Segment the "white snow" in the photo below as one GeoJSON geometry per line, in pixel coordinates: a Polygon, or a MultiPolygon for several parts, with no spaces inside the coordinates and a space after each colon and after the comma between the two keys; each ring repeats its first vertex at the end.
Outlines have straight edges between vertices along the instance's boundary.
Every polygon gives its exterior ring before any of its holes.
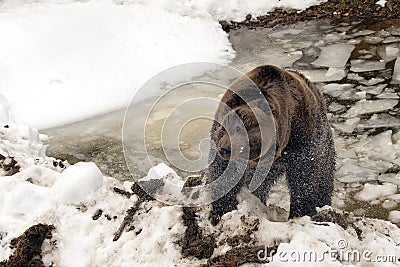
{"type": "Polygon", "coordinates": [[[119,0],[120,2],[133,3],[143,3],[147,5],[156,5],[171,11],[178,10],[186,14],[188,10],[191,12],[205,12],[209,14],[213,17],[220,20],[226,20],[241,21],[245,19],[246,15],[251,14],[254,16],[264,15],[275,8],[292,8],[301,10],[313,5],[316,5],[322,2],[326,2],[326,0],[304,0],[300,1],[284,0],[258,0],[260,1],[252,0],[253,1],[239,0],[216,1],[210,0],[196,0],[188,2],[184,0],[167,0],[163,1],[155,0],[119,0]]]}
{"type": "Polygon", "coordinates": [[[57,243],[57,250],[48,242],[43,245],[46,252],[43,256],[43,260],[46,266],[122,266],[126,265],[137,266],[154,266],[160,263],[160,255],[163,255],[162,263],[167,265],[180,264],[180,253],[175,243],[178,237],[183,233],[184,229],[179,219],[181,215],[181,209],[177,207],[166,207],[156,202],[143,207],[145,215],[140,215],[135,226],[137,230],[142,230],[141,236],[136,235],[134,231],[124,233],[118,242],[112,242],[113,235],[123,220],[125,211],[131,207],[138,199],[135,195],[129,199],[113,192],[114,185],[124,189],[122,184],[113,178],[103,177],[94,163],[78,163],[65,169],[62,173],[52,165],[54,159],[44,156],[38,157],[36,151],[29,149],[29,143],[35,144],[40,143],[39,136],[33,134],[22,139],[26,129],[17,124],[14,129],[19,140],[10,140],[10,135],[0,137],[0,145],[8,151],[16,152],[18,164],[22,163],[20,172],[11,176],[0,176],[0,232],[2,238],[0,242],[0,261],[7,259],[12,252],[10,248],[10,241],[21,234],[29,227],[40,222],[54,225],[57,229],[52,236],[57,243]],[[99,208],[105,212],[97,221],[91,218],[99,208]],[[110,216],[111,220],[107,219],[105,215],[110,216]],[[13,145],[19,142],[20,146],[13,145]]]}
{"type": "Polygon", "coordinates": [[[79,162],[67,168],[66,168],[54,184],[52,188],[53,190],[53,195],[55,199],[63,203],[73,203],[77,201],[81,201],[85,199],[89,194],[93,192],[97,189],[102,186],[103,180],[103,176],[100,170],[94,163],[90,162],[87,163],[83,162],[79,162]]]}
{"type": "Polygon", "coordinates": [[[145,181],[153,179],[159,179],[170,174],[174,174],[172,175],[177,176],[176,172],[171,168],[164,163],[161,163],[149,169],[147,176],[144,177],[139,180],[144,181],[145,181]]]}
{"type": "Polygon", "coordinates": [[[3,140],[0,143],[0,153],[5,156],[12,155],[16,157],[24,157],[31,156],[32,158],[39,157],[43,157],[45,154],[46,146],[41,143],[41,137],[44,138],[44,136],[39,135],[37,129],[30,127],[26,125],[20,125],[13,123],[0,123],[0,140],[3,140]]]}
{"type": "Polygon", "coordinates": [[[0,95],[0,122],[8,122],[12,121],[7,99],[1,94],[0,95]]]}
{"type": "Polygon", "coordinates": [[[78,2],[70,1],[36,1],[26,0],[22,1],[1,1],[0,12],[0,44],[1,72],[0,91],[8,100],[16,122],[28,124],[40,129],[51,127],[87,118],[115,110],[125,108],[142,84],[154,75],[170,67],[185,63],[203,61],[228,64],[235,54],[226,34],[218,23],[219,19],[234,20],[243,20],[248,13],[263,15],[275,7],[290,7],[302,9],[314,4],[318,4],[322,0],[292,1],[288,0],[258,1],[193,1],[189,2],[182,0],[170,1],[127,1],[95,0],[78,2]]]}
{"type": "Polygon", "coordinates": [[[385,7],[385,5],[387,1],[385,0],[380,0],[376,2],[376,4],[382,6],[380,7],[385,7]]]}
{"type": "Polygon", "coordinates": [[[60,5],[46,4],[23,6],[12,12],[0,14],[0,56],[2,60],[1,71],[0,91],[9,101],[16,122],[28,124],[40,128],[44,128],[83,119],[114,110],[126,107],[131,99],[142,84],[152,76],[165,69],[180,64],[201,61],[207,61],[227,64],[234,55],[232,47],[217,21],[204,15],[183,16],[177,13],[167,11],[155,6],[138,4],[130,5],[119,5],[107,0],[94,0],[83,3],[73,3],[60,5]]]}

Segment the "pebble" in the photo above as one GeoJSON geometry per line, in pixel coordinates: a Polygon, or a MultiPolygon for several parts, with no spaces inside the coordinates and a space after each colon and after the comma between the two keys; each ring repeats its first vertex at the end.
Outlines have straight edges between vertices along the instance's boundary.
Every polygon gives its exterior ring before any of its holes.
{"type": "Polygon", "coordinates": [[[390,217],[388,217],[391,222],[396,224],[400,223],[400,211],[396,210],[392,210],[394,211],[390,211],[389,216],[390,217]]]}
{"type": "Polygon", "coordinates": [[[397,202],[396,202],[392,200],[386,200],[382,203],[382,207],[386,209],[394,209],[398,206],[397,202]]]}

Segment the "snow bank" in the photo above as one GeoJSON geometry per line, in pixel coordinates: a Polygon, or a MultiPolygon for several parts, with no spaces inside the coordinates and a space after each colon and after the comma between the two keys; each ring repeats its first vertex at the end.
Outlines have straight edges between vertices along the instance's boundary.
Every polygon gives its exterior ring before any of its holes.
{"type": "Polygon", "coordinates": [[[304,8],[322,1],[316,0],[299,1],[281,0],[247,1],[241,0],[219,1],[203,1],[170,0],[166,1],[146,0],[125,1],[97,0],[75,2],[71,0],[46,1],[42,0],[8,0],[0,2],[0,49],[1,67],[0,92],[9,100],[16,122],[28,124],[40,129],[51,127],[87,118],[126,107],[140,86],[151,77],[161,71],[173,66],[190,62],[205,61],[228,64],[234,56],[234,51],[217,19],[242,20],[249,12],[255,15],[264,14],[275,7],[285,7],[304,8]]]}
{"type": "MultiPolygon", "coordinates": [[[[11,241],[33,225],[41,223],[55,226],[51,239],[46,239],[41,248],[42,261],[46,266],[198,266],[208,260],[184,255],[182,248],[182,239],[197,228],[188,225],[188,214],[180,206],[168,206],[160,202],[145,200],[130,189],[133,183],[128,182],[122,183],[110,177],[103,177],[94,163],[80,163],[70,166],[55,164],[55,160],[30,147],[42,145],[37,131],[27,126],[13,125],[14,135],[0,135],[0,147],[7,151],[7,155],[1,152],[2,156],[15,156],[21,169],[11,176],[0,176],[0,262],[7,259],[16,250],[10,247],[11,241]],[[123,226],[120,237],[114,241],[116,232],[123,226]],[[131,214],[130,223],[124,224],[126,214],[131,214]],[[187,226],[191,230],[186,232],[187,226]]],[[[194,220],[201,231],[201,235],[194,234],[194,238],[201,238],[191,245],[202,244],[208,235],[215,238],[215,249],[211,256],[212,260],[223,266],[229,265],[229,253],[234,253],[239,260],[270,260],[269,266],[321,266],[322,261],[326,266],[364,266],[380,256],[399,256],[400,229],[388,222],[363,218],[356,218],[328,208],[322,209],[317,217],[312,220],[308,217],[282,222],[272,222],[267,219],[266,207],[246,189],[239,194],[239,208],[223,216],[220,223],[215,227],[210,225],[208,207],[197,209],[198,220],[194,220]],[[352,255],[356,252],[362,253],[366,252],[369,258],[362,258],[355,261],[345,255],[352,255]],[[265,251],[278,251],[273,257],[263,255],[265,251]],[[243,250],[248,254],[239,254],[243,250]],[[314,259],[310,262],[307,257],[314,259]]],[[[168,179],[160,176],[170,174],[171,170],[164,164],[149,170],[149,179],[168,179]]],[[[394,222],[399,222],[399,212],[391,212],[390,219],[394,222]]]]}
{"type": "Polygon", "coordinates": [[[209,14],[215,19],[219,20],[236,21],[243,21],[248,14],[255,16],[264,15],[276,8],[291,8],[301,10],[305,9],[310,6],[318,4],[322,2],[326,2],[328,0],[306,0],[302,1],[298,0],[239,0],[215,1],[211,0],[196,0],[192,1],[180,0],[167,0],[163,1],[153,0],[118,0],[115,2],[132,3],[142,3],[142,4],[158,6],[166,10],[173,12],[178,12],[183,15],[202,14],[209,14]]]}
{"type": "Polygon", "coordinates": [[[6,13],[0,13],[0,57],[2,61],[0,71],[3,78],[0,82],[0,91],[8,100],[16,121],[40,128],[49,127],[83,119],[110,111],[126,107],[136,91],[147,79],[163,70],[176,65],[199,61],[208,61],[227,64],[234,54],[232,46],[216,20],[185,16],[148,5],[118,5],[108,0],[95,0],[84,3],[27,5],[6,13]]]}
{"type": "Polygon", "coordinates": [[[43,135],[39,135],[38,130],[25,125],[20,125],[13,123],[0,123],[0,153],[5,156],[13,155],[15,157],[21,157],[25,159],[29,157],[32,159],[36,157],[43,157],[45,154],[46,146],[42,144],[41,139],[47,137],[43,135]]]}

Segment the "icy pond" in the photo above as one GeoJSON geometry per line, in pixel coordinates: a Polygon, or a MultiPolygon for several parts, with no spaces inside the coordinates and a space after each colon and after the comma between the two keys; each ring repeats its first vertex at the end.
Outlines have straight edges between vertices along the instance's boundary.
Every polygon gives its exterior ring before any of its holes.
{"type": "MultiPolygon", "coordinates": [[[[303,73],[322,90],[327,100],[329,115],[334,131],[337,156],[337,168],[333,206],[352,212],[356,215],[390,220],[395,223],[400,223],[400,218],[396,214],[400,204],[400,104],[400,20],[390,20],[379,23],[342,22],[320,21],[301,22],[293,25],[251,30],[245,28],[230,31],[230,40],[238,54],[230,65],[245,72],[260,64],[271,64],[299,70],[303,73]]],[[[127,169],[122,151],[121,138],[124,110],[92,119],[43,131],[50,136],[48,151],[47,155],[67,159],[71,164],[78,160],[94,161],[106,174],[122,180],[132,180],[131,176],[127,169]]],[[[207,120],[200,120],[187,124],[181,135],[180,147],[189,158],[198,156],[199,142],[207,136],[211,121],[207,120]]],[[[174,105],[175,98],[171,97],[170,101],[155,116],[148,125],[150,130],[146,136],[154,162],[165,162],[161,150],[161,143],[157,135],[162,124],[160,120],[168,114],[169,107],[174,105]]],[[[271,191],[268,203],[288,211],[289,201],[286,185],[281,181],[271,191]]],[[[186,91],[189,96],[210,96],[215,97],[221,93],[205,88],[193,88],[186,91]]],[[[137,154],[137,176],[144,176],[148,170],[141,165],[144,160],[144,155],[137,154]]],[[[143,129],[131,129],[139,131],[143,129]]]]}

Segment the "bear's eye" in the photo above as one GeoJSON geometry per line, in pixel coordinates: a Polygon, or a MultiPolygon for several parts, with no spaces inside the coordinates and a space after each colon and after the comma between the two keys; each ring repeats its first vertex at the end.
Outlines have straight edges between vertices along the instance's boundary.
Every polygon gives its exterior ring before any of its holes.
{"type": "Polygon", "coordinates": [[[241,129],[238,125],[236,128],[237,133],[238,132],[242,131],[241,130],[241,129]]]}

